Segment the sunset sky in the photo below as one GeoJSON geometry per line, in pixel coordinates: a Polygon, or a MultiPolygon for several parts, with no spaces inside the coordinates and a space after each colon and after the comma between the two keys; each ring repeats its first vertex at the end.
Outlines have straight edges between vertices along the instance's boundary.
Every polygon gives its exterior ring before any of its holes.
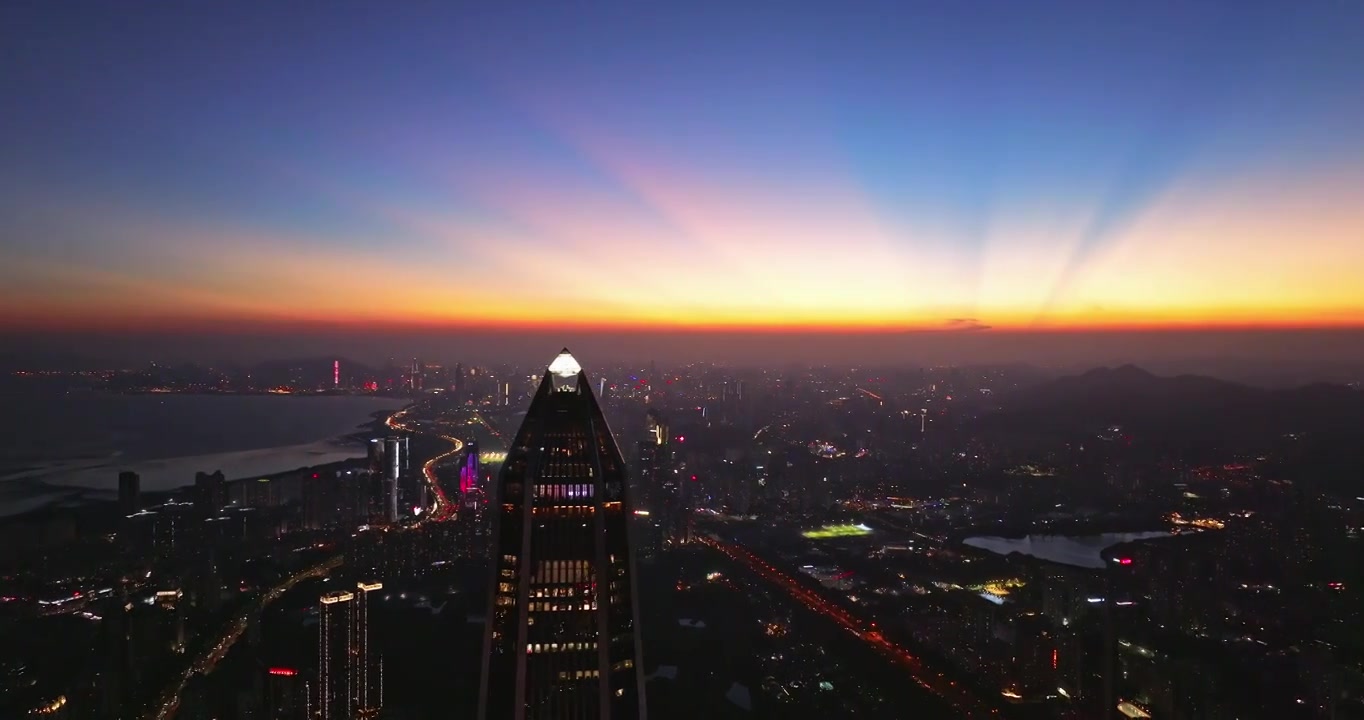
{"type": "Polygon", "coordinates": [[[477,10],[459,3],[6,3],[0,14],[0,243],[0,325],[49,330],[266,329],[564,327],[673,329],[1035,331],[1129,328],[1364,327],[1364,3],[1350,2],[897,2],[489,3],[477,10]]]}

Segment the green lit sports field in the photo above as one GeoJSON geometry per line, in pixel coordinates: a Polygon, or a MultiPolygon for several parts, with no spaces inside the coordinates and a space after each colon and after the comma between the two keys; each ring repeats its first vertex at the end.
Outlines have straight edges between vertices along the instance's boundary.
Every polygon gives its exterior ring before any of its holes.
{"type": "Polygon", "coordinates": [[[863,536],[871,533],[871,529],[865,525],[859,524],[840,524],[838,525],[828,525],[815,529],[803,531],[802,536],[809,539],[825,539],[851,537],[863,536]]]}

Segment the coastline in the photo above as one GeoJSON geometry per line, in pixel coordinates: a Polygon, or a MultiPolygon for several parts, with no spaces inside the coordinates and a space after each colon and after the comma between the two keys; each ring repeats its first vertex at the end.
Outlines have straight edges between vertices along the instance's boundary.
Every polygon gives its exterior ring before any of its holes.
{"type": "Polygon", "coordinates": [[[370,438],[389,432],[383,421],[397,409],[371,411],[368,420],[358,423],[352,431],[338,436],[301,444],[120,463],[118,455],[100,458],[89,457],[43,463],[31,463],[0,478],[0,522],[24,518],[48,511],[117,500],[117,473],[128,469],[140,474],[142,493],[154,495],[172,493],[193,484],[195,473],[221,471],[232,481],[279,474],[309,467],[316,467],[351,461],[366,456],[365,444],[370,438]]]}
{"type": "Polygon", "coordinates": [[[1045,562],[1093,570],[1102,569],[1106,566],[1104,553],[1117,546],[1175,536],[1172,530],[1147,530],[1134,532],[1114,532],[1074,536],[1060,535],[1030,535],[1019,538],[1010,538],[999,536],[975,536],[962,540],[963,545],[1005,557],[1018,553],[1045,562]]]}
{"type": "Polygon", "coordinates": [[[92,389],[89,392],[133,396],[167,396],[172,395],[195,396],[260,396],[283,397],[357,397],[389,399],[407,401],[405,396],[361,391],[354,392],[336,391],[306,391],[274,392],[267,390],[172,390],[174,391],[146,389],[118,390],[92,389]]]}

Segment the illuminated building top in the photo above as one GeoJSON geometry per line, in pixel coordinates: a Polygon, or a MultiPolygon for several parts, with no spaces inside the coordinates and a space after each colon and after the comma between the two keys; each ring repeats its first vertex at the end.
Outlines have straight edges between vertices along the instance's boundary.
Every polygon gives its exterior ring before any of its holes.
{"type": "Polygon", "coordinates": [[[548,365],[548,375],[553,378],[553,386],[555,390],[563,392],[574,392],[578,390],[577,379],[582,373],[582,369],[580,365],[566,348],[548,365]]]}

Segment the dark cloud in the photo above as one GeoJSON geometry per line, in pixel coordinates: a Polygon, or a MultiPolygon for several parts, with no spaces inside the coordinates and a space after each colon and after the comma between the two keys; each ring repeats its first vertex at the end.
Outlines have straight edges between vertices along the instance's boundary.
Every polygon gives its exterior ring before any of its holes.
{"type": "Polygon", "coordinates": [[[950,330],[968,332],[989,330],[991,327],[980,322],[975,318],[952,318],[945,321],[946,328],[950,330]]]}

